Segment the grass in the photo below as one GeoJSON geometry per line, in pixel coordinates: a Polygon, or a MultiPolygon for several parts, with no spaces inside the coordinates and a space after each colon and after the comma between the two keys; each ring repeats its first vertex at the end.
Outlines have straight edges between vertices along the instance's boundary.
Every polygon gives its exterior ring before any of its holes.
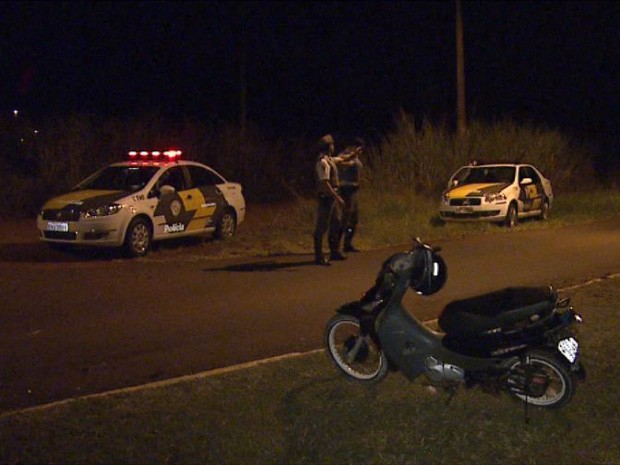
{"type": "MultiPolygon", "coordinates": [[[[356,246],[366,250],[410,243],[413,237],[418,236],[428,241],[462,237],[471,234],[493,234],[510,232],[505,227],[489,223],[440,223],[437,216],[438,198],[408,193],[379,192],[364,188],[360,191],[360,222],[355,240],[356,246]]],[[[316,205],[312,199],[300,198],[292,202],[257,205],[248,204],[246,220],[240,227],[238,235],[225,242],[215,241],[203,241],[200,247],[196,247],[195,241],[189,241],[195,254],[210,257],[245,255],[262,256],[284,254],[312,254],[312,236],[316,214],[316,205]]],[[[559,227],[569,224],[588,222],[615,216],[620,210],[620,191],[604,191],[581,193],[562,193],[557,195],[550,219],[544,223],[533,218],[523,221],[518,225],[518,229],[535,229],[559,227]]],[[[164,247],[167,253],[174,253],[176,244],[168,244],[164,247]]],[[[327,250],[326,239],[323,247],[327,250]]]]}
{"type": "MultiPolygon", "coordinates": [[[[124,159],[128,147],[158,148],[174,146],[183,150],[185,158],[209,164],[228,179],[242,183],[246,197],[256,203],[293,198],[313,194],[315,186],[313,174],[318,134],[286,139],[268,139],[255,127],[240,128],[233,125],[213,125],[204,121],[168,119],[156,114],[127,119],[105,118],[84,114],[52,118],[34,123],[23,117],[18,120],[0,118],[1,149],[5,155],[0,161],[0,181],[8,198],[0,206],[1,215],[35,215],[43,203],[52,196],[66,191],[95,170],[115,161],[124,159]]],[[[381,133],[366,134],[369,144],[362,157],[364,165],[363,176],[378,191],[429,193],[439,191],[457,168],[473,160],[525,162],[533,164],[552,180],[553,187],[560,190],[615,182],[616,173],[606,173],[605,181],[597,180],[592,164],[596,154],[585,141],[577,141],[553,128],[536,127],[531,124],[506,119],[490,122],[471,120],[465,137],[457,136],[448,125],[425,118],[421,119],[402,111],[394,116],[393,128],[381,133]]],[[[344,136],[336,135],[336,150],[344,149],[348,142],[344,136]]]]}
{"type": "Polygon", "coordinates": [[[617,357],[620,347],[617,336],[620,329],[620,279],[610,279],[565,292],[585,318],[579,332],[588,378],[579,388],[571,404],[559,411],[530,411],[530,423],[525,424],[523,405],[505,395],[496,397],[476,389],[460,391],[448,407],[443,394],[433,396],[420,379],[411,383],[398,373],[390,374],[384,382],[372,387],[356,385],[340,376],[322,351],[257,366],[158,387],[82,399],[0,418],[0,463],[118,463],[287,464],[568,464],[612,464],[620,462],[620,444],[616,439],[620,424],[620,392],[615,388],[620,374],[617,357]]]}

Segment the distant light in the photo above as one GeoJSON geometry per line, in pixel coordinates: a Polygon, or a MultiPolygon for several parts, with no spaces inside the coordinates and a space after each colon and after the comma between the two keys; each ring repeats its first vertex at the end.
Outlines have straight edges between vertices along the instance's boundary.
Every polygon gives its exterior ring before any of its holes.
{"type": "Polygon", "coordinates": [[[14,111],[13,109],[13,113],[15,117],[17,117],[19,112],[19,111],[15,109],[14,111]]]}

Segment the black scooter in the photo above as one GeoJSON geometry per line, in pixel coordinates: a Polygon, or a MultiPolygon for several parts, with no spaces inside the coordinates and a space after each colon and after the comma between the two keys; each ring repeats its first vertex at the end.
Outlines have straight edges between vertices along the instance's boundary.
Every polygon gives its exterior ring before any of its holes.
{"type": "Polygon", "coordinates": [[[387,376],[388,368],[401,371],[410,381],[425,374],[432,386],[445,388],[452,398],[458,387],[480,385],[493,392],[508,392],[529,405],[550,408],[565,406],[574,394],[577,380],[586,377],[579,359],[579,345],[573,325],[582,319],[573,310],[568,299],[559,299],[556,291],[549,287],[522,287],[510,288],[450,303],[441,312],[437,322],[442,332],[435,331],[413,317],[403,307],[402,300],[408,287],[422,295],[429,295],[441,290],[447,278],[447,269],[438,248],[434,249],[417,239],[411,252],[395,254],[385,261],[373,287],[366,292],[360,300],[343,305],[325,327],[325,344],[330,358],[347,377],[365,383],[375,383],[387,376]]]}

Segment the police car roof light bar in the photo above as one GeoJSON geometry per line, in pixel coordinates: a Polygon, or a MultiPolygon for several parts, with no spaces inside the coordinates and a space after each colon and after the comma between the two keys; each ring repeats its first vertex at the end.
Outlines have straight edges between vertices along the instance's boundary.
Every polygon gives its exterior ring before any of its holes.
{"type": "Polygon", "coordinates": [[[159,160],[162,154],[169,161],[173,161],[180,158],[182,151],[178,150],[168,150],[163,152],[159,151],[129,151],[128,154],[130,160],[134,160],[138,159],[138,155],[141,160],[153,159],[151,160],[159,160]]]}
{"type": "Polygon", "coordinates": [[[169,150],[163,153],[171,161],[172,161],[181,157],[182,152],[179,150],[169,150]]]}

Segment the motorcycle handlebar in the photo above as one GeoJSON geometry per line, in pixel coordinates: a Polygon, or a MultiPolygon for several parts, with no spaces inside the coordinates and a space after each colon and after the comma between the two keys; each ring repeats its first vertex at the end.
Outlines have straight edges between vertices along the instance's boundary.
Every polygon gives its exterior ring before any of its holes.
{"type": "Polygon", "coordinates": [[[420,237],[416,237],[414,241],[414,245],[412,251],[416,249],[414,248],[421,247],[426,248],[430,250],[431,252],[436,253],[441,251],[442,250],[440,246],[432,246],[423,242],[420,237]]]}

